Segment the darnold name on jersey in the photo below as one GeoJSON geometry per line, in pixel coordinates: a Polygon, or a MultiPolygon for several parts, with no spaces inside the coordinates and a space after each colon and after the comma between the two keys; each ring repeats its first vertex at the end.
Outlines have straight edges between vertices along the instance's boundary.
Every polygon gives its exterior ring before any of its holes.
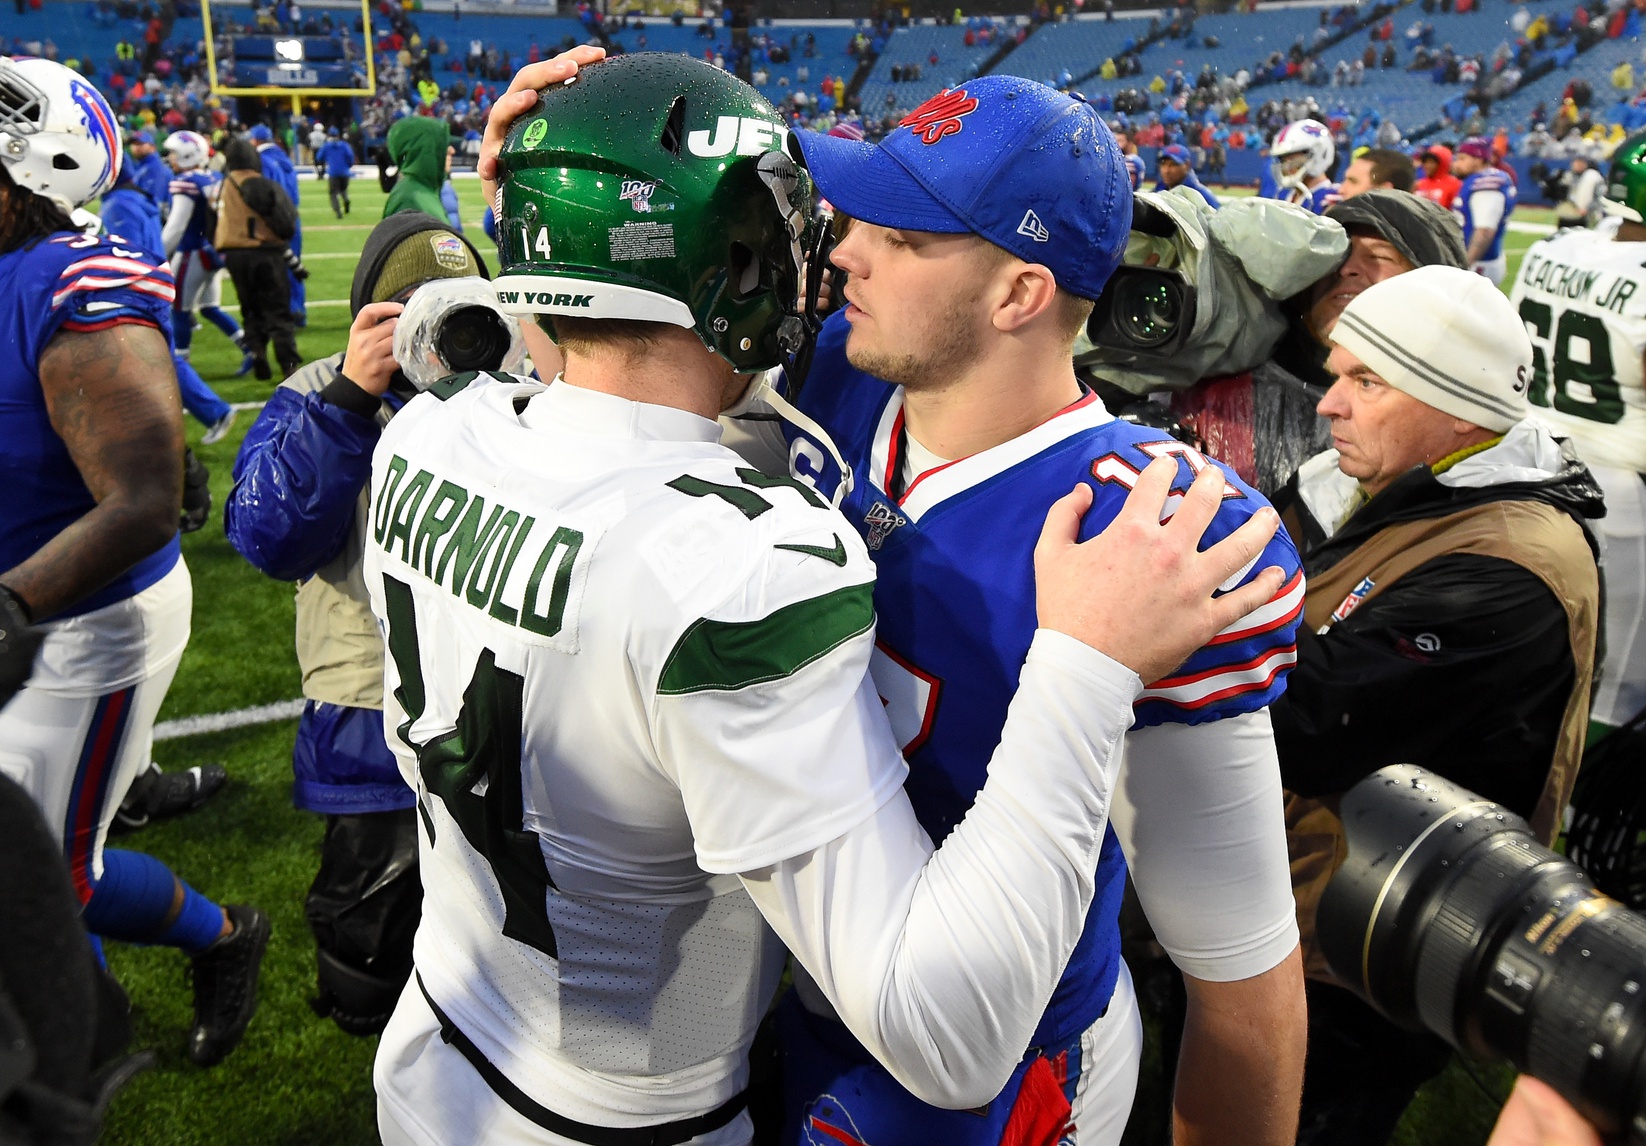
{"type": "Polygon", "coordinates": [[[1637,283],[1620,275],[1611,278],[1613,272],[1559,263],[1532,252],[1527,255],[1528,264],[1522,275],[1523,286],[1560,297],[1591,302],[1597,307],[1622,314],[1626,303],[1638,289],[1637,283]],[[1596,300],[1589,295],[1598,282],[1607,277],[1612,279],[1596,300]]]}
{"type": "Polygon", "coordinates": [[[421,468],[412,473],[406,459],[393,454],[373,502],[373,537],[386,556],[397,560],[493,620],[518,631],[521,639],[569,653],[577,653],[578,616],[588,565],[601,530],[586,523],[546,522],[421,468]]]}

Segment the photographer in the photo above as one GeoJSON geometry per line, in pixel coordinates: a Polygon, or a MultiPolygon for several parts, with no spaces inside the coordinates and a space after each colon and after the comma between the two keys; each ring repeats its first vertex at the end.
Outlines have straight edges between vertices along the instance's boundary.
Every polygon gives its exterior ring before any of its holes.
{"type": "Polygon", "coordinates": [[[1602,512],[1600,491],[1585,468],[1528,415],[1526,391],[1533,351],[1515,310],[1493,286],[1458,268],[1430,266],[1369,287],[1350,301],[1331,329],[1333,386],[1318,408],[1331,422],[1335,448],[1310,459],[1276,500],[1304,557],[1309,583],[1288,692],[1271,709],[1284,779],[1294,888],[1307,958],[1311,1036],[1299,1143],[1383,1144],[1418,1087],[1445,1065],[1450,1050],[1433,1038],[1402,1032],[1333,983],[1315,940],[1315,909],[1345,850],[1337,800],[1351,785],[1386,764],[1408,762],[1445,776],[1525,817],[1546,843],[1560,824],[1584,738],[1599,612],[1598,568],[1584,522],[1602,512]]]}
{"type": "Polygon", "coordinates": [[[1556,224],[1558,228],[1591,227],[1600,217],[1605,178],[1583,155],[1572,158],[1568,171],[1562,176],[1556,176],[1557,183],[1553,181],[1545,184],[1545,194],[1556,202],[1556,224]]]}
{"type": "Polygon", "coordinates": [[[263,176],[256,148],[248,139],[233,139],[225,147],[226,170],[218,213],[215,246],[223,255],[241,304],[246,349],[253,357],[254,376],[263,381],[271,376],[266,354],[270,339],[283,376],[289,376],[303,364],[296,344],[288,273],[288,242],[295,235],[297,212],[291,200],[280,187],[263,176]]]}
{"type": "Polygon", "coordinates": [[[438,280],[489,276],[477,251],[442,222],[416,212],[385,218],[367,238],[351,289],[352,322],[346,351],[308,365],[279,386],[248,433],[234,467],[235,486],[225,507],[225,529],[231,544],[255,566],[272,577],[298,581],[296,639],[307,699],[293,755],[295,805],[327,817],[320,869],[305,906],[318,946],[320,996],[314,1006],[352,1034],[380,1031],[409,972],[419,904],[413,793],[405,784],[384,741],[382,718],[383,647],[359,567],[366,539],[366,490],[372,454],[382,428],[416,391],[393,354],[398,315],[420,286],[438,280]]]}

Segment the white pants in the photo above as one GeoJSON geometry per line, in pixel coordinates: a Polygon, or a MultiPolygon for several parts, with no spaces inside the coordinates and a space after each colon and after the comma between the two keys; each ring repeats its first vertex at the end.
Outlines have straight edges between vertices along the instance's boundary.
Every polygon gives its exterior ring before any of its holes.
{"type": "Polygon", "coordinates": [[[1081,1044],[1082,1073],[1076,1085],[1071,1114],[1074,1134],[1063,1141],[1069,1146],[1119,1146],[1135,1098],[1144,1034],[1136,995],[1130,971],[1122,959],[1116,986],[1106,1013],[1083,1034],[1081,1044]]]}
{"type": "Polygon", "coordinates": [[[1589,468],[1603,489],[1608,514],[1594,524],[1604,540],[1603,572],[1605,588],[1605,657],[1594,693],[1591,714],[1594,720],[1618,727],[1624,724],[1646,708],[1646,483],[1637,472],[1595,464],[1589,468]]]}
{"type": "Polygon", "coordinates": [[[35,800],[66,853],[76,890],[84,904],[102,871],[102,851],[110,823],[132,781],[150,758],[153,723],[189,639],[193,587],[182,559],[156,584],[128,599],[76,617],[44,624],[45,638],[26,686],[0,712],[0,772],[21,785],[35,800]]]}
{"type": "Polygon", "coordinates": [[[171,267],[176,283],[176,310],[192,312],[202,307],[217,307],[221,305],[221,281],[224,271],[221,266],[215,269],[208,268],[202,251],[196,250],[186,252],[180,251],[172,256],[171,267]]]}
{"type": "Polygon", "coordinates": [[[1500,254],[1496,259],[1480,261],[1474,264],[1472,269],[1483,275],[1495,285],[1501,285],[1506,276],[1507,264],[1506,255],[1500,254]]]}
{"type": "MultiPolygon", "coordinates": [[[[442,1040],[439,1025],[414,976],[405,988],[379,1044],[374,1066],[379,1132],[384,1146],[460,1146],[467,1143],[485,1143],[489,1146],[581,1146],[578,1142],[546,1130],[518,1113],[492,1090],[462,1053],[442,1040]]],[[[745,1146],[752,1138],[752,1124],[746,1111],[716,1131],[694,1137],[683,1146],[745,1146]]]]}

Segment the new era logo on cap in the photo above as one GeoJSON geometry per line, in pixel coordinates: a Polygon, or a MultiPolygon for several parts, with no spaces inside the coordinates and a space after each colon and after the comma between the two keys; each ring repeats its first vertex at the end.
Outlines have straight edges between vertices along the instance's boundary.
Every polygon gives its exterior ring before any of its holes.
{"type": "Polygon", "coordinates": [[[963,125],[960,118],[978,109],[978,99],[969,96],[964,88],[943,91],[926,101],[899,122],[899,127],[908,127],[928,146],[947,136],[961,132],[963,125]]]}
{"type": "Polygon", "coordinates": [[[1045,242],[1049,240],[1051,234],[1034,211],[1030,209],[1025,214],[1017,229],[1017,233],[1025,236],[1037,242],[1045,242]]]}

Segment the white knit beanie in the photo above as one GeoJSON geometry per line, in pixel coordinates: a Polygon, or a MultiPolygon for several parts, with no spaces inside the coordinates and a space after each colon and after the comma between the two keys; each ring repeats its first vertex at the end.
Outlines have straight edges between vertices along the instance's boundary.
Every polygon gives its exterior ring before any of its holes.
{"type": "Polygon", "coordinates": [[[1529,414],[1526,397],[1533,352],[1525,327],[1506,297],[1484,276],[1456,268],[1434,264],[1373,284],[1349,303],[1330,334],[1331,341],[1350,351],[1390,385],[1436,409],[1486,429],[1504,432],[1529,414]]]}

